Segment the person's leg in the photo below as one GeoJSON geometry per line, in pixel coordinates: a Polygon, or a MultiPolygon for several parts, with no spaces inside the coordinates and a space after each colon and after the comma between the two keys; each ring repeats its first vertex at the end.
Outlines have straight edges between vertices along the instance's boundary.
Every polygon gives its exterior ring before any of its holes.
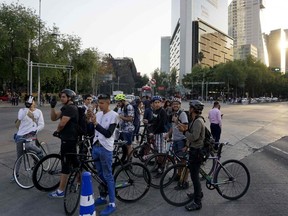
{"type": "Polygon", "coordinates": [[[114,178],[112,172],[112,164],[113,152],[111,151],[106,150],[104,147],[99,147],[101,152],[100,156],[100,160],[103,173],[103,176],[107,184],[109,196],[109,202],[115,204],[115,187],[114,178]]]}

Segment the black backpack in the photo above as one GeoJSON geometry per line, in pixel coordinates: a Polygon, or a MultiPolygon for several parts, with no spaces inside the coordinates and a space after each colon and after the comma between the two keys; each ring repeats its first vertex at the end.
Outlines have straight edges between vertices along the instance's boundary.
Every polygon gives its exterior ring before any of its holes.
{"type": "Polygon", "coordinates": [[[87,133],[87,125],[88,123],[86,118],[85,109],[86,111],[85,107],[77,107],[78,109],[78,117],[79,115],[78,122],[78,135],[81,136],[86,135],[87,133]]]}

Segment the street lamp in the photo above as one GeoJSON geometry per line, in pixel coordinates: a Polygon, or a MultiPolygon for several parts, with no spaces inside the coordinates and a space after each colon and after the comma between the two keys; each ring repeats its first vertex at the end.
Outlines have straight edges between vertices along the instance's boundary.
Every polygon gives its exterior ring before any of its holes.
{"type": "MultiPolygon", "coordinates": [[[[39,28],[38,43],[38,62],[42,62],[40,60],[40,39],[41,35],[40,37],[41,31],[41,0],[39,0],[39,28]]],[[[41,89],[40,80],[40,67],[38,67],[38,89],[37,100],[37,104],[40,105],[40,93],[41,89]]]]}

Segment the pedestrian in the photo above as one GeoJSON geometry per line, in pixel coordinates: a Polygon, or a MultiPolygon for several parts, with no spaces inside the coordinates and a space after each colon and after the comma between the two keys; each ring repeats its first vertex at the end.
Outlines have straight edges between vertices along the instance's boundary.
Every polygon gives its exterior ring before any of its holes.
{"type": "Polygon", "coordinates": [[[91,137],[90,141],[93,142],[93,140],[95,132],[94,126],[90,117],[93,113],[94,115],[94,106],[92,105],[92,101],[93,99],[91,94],[87,94],[83,96],[84,102],[83,107],[85,110],[85,112],[87,124],[87,132],[86,130],[88,136],[91,137]]]}
{"type": "MultiPolygon", "coordinates": [[[[95,165],[99,176],[103,181],[107,183],[109,199],[109,205],[105,209],[100,212],[100,216],[108,215],[112,213],[116,210],[115,199],[115,185],[114,178],[112,172],[112,165],[115,134],[114,132],[119,120],[118,114],[109,108],[110,104],[110,95],[102,94],[98,96],[99,111],[92,117],[92,121],[95,127],[95,136],[93,142],[92,156],[95,161],[95,165]]],[[[100,191],[100,195],[95,201],[95,206],[103,205],[107,204],[106,196],[106,192],[104,193],[100,191]]]]}
{"type": "MultiPolygon", "coordinates": [[[[124,161],[125,157],[126,156],[127,156],[131,153],[132,149],[132,142],[134,130],[135,128],[133,124],[134,116],[134,110],[133,106],[126,101],[126,96],[123,94],[117,94],[115,97],[116,102],[117,102],[119,118],[120,118],[119,126],[120,126],[121,135],[124,141],[126,141],[127,153],[123,151],[123,156],[122,158],[124,161]]],[[[125,149],[122,150],[125,151],[125,149]]]]}
{"type": "MultiPolygon", "coordinates": [[[[20,124],[17,133],[14,138],[15,139],[17,154],[17,160],[23,153],[23,143],[26,139],[30,138],[35,137],[37,133],[43,129],[45,124],[44,121],[43,115],[41,110],[36,108],[36,104],[33,96],[29,95],[26,95],[24,99],[25,101],[25,108],[21,108],[18,112],[18,116],[17,119],[20,120],[20,124]]],[[[43,158],[43,153],[41,149],[42,148],[37,147],[34,142],[26,142],[25,146],[26,150],[31,150],[35,152],[39,158],[43,158]]],[[[12,178],[11,181],[14,181],[14,178],[12,178]]]]}
{"type": "MultiPolygon", "coordinates": [[[[198,100],[192,100],[189,104],[190,108],[188,113],[191,115],[192,121],[189,125],[180,123],[178,125],[178,129],[186,136],[187,142],[187,146],[189,149],[189,167],[191,179],[193,183],[194,190],[194,194],[188,194],[188,196],[193,197],[193,202],[185,206],[186,210],[191,211],[198,210],[202,208],[202,204],[201,202],[203,195],[199,176],[201,163],[202,165],[201,149],[204,145],[205,131],[204,118],[201,116],[204,105],[198,100]]],[[[178,187],[183,187],[183,189],[187,187],[187,185],[178,185],[178,187]]]]}
{"type": "Polygon", "coordinates": [[[141,100],[139,99],[141,98],[138,98],[134,100],[134,106],[133,104],[134,112],[134,118],[133,123],[134,127],[133,138],[133,142],[136,138],[137,145],[139,142],[139,135],[141,119],[141,116],[143,104],[141,100]]]}
{"type": "Polygon", "coordinates": [[[210,123],[210,127],[211,133],[215,141],[215,145],[214,147],[216,151],[218,148],[218,144],[220,140],[221,131],[222,125],[222,115],[220,109],[220,105],[218,101],[215,101],[213,105],[213,107],[209,112],[208,116],[210,123]]]}
{"type": "Polygon", "coordinates": [[[73,101],[76,95],[76,93],[70,89],[63,89],[60,94],[60,100],[63,105],[59,112],[54,109],[57,103],[56,97],[52,97],[50,105],[51,105],[51,120],[54,121],[60,119],[57,129],[52,135],[61,139],[61,144],[60,151],[62,166],[61,174],[60,179],[60,183],[58,189],[48,194],[49,198],[60,198],[64,197],[64,192],[68,179],[71,170],[71,166],[76,167],[79,165],[76,154],[77,152],[78,128],[78,120],[79,116],[77,107],[73,101]]]}
{"type": "Polygon", "coordinates": [[[178,123],[180,123],[188,125],[188,119],[187,115],[185,111],[181,110],[181,99],[176,97],[174,97],[171,102],[172,106],[172,114],[171,119],[168,120],[171,122],[172,126],[168,132],[165,137],[165,139],[168,139],[172,138],[173,144],[173,151],[177,154],[182,155],[182,152],[186,150],[185,148],[186,144],[186,137],[178,128],[178,123]]]}

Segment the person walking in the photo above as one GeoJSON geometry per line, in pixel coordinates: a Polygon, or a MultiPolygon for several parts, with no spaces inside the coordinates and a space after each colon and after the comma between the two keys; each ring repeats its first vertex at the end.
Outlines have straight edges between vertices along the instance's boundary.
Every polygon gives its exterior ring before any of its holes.
{"type": "MultiPolygon", "coordinates": [[[[23,142],[27,139],[34,137],[37,133],[43,129],[45,125],[42,111],[41,110],[36,108],[34,97],[30,95],[26,95],[24,101],[25,99],[25,108],[21,108],[18,112],[18,116],[17,119],[21,121],[17,132],[15,135],[14,139],[16,144],[17,156],[17,160],[23,153],[23,142]]],[[[43,153],[41,149],[42,148],[37,147],[34,142],[26,142],[25,146],[26,150],[31,150],[35,152],[39,158],[43,158],[43,153]]],[[[13,177],[10,182],[14,181],[13,177]]]]}
{"type": "Polygon", "coordinates": [[[211,133],[216,143],[215,144],[214,149],[217,150],[218,148],[218,144],[220,139],[222,124],[222,117],[220,109],[220,105],[218,101],[215,101],[213,105],[213,107],[209,112],[208,116],[210,123],[210,127],[211,133]]]}
{"type": "Polygon", "coordinates": [[[60,184],[58,189],[48,194],[50,198],[64,198],[64,192],[68,179],[71,170],[71,166],[78,167],[79,163],[76,155],[77,151],[76,147],[78,139],[78,120],[79,116],[77,107],[73,101],[76,95],[76,93],[70,89],[63,89],[60,94],[61,98],[60,99],[63,105],[59,112],[54,109],[57,103],[55,96],[52,98],[50,103],[51,107],[51,112],[50,116],[52,121],[56,121],[60,119],[57,129],[52,135],[61,139],[61,144],[60,151],[62,166],[61,174],[60,179],[60,184]],[[72,154],[66,154],[68,153],[74,153],[72,154]]]}
{"type": "Polygon", "coordinates": [[[179,122],[178,127],[179,131],[183,132],[187,139],[187,146],[189,149],[189,167],[191,179],[193,183],[194,190],[194,194],[189,194],[187,195],[193,197],[193,202],[185,206],[186,210],[191,211],[202,209],[202,205],[201,201],[203,196],[199,175],[200,171],[200,167],[202,162],[200,153],[201,149],[204,145],[205,131],[204,118],[201,116],[204,105],[200,101],[196,100],[192,100],[189,104],[190,107],[189,112],[193,121],[189,125],[180,123],[179,122]]]}
{"type": "MultiPolygon", "coordinates": [[[[95,161],[95,166],[97,170],[98,175],[103,181],[107,183],[108,189],[109,201],[109,205],[105,209],[100,212],[100,216],[106,216],[111,214],[116,210],[115,197],[115,185],[114,178],[112,172],[112,166],[113,154],[115,135],[114,131],[118,123],[118,114],[109,108],[110,104],[110,95],[102,94],[98,96],[98,103],[100,111],[97,112],[96,115],[91,116],[92,121],[95,127],[95,136],[93,142],[92,156],[95,161]]],[[[95,206],[98,206],[107,204],[106,193],[102,194],[100,189],[100,195],[95,201],[95,206]]]]}

